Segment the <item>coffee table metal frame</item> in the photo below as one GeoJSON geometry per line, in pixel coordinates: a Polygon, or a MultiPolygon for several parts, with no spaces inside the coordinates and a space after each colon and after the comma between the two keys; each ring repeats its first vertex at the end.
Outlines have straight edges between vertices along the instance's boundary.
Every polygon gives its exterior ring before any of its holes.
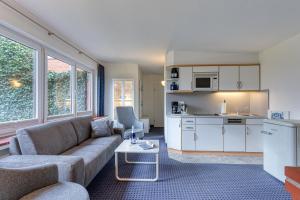
{"type": "MultiPolygon", "coordinates": [[[[157,140],[149,140],[152,142],[157,146],[154,149],[144,150],[136,144],[135,145],[135,149],[130,149],[130,146],[128,150],[120,148],[119,147],[126,145],[128,149],[128,145],[132,145],[130,144],[130,140],[124,140],[115,151],[115,175],[118,181],[143,181],[150,182],[157,181],[159,177],[159,141],[157,140]],[[156,173],[155,178],[130,178],[120,177],[119,174],[118,153],[124,153],[125,155],[125,162],[128,164],[152,164],[156,165],[156,170],[155,168],[156,173]],[[155,162],[147,162],[133,161],[129,161],[128,158],[128,153],[132,153],[151,154],[155,154],[155,162]],[[138,148],[141,148],[137,150],[134,150],[138,148]],[[123,144],[123,143],[126,143],[127,144],[123,144]]],[[[145,141],[144,139],[143,143],[145,141]]]]}

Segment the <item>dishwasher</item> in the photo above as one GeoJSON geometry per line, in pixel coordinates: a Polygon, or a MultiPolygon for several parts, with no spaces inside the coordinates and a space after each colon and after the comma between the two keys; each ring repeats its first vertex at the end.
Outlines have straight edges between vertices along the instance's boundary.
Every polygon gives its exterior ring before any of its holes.
{"type": "Polygon", "coordinates": [[[227,152],[245,152],[246,150],[246,129],[245,125],[246,123],[246,119],[244,118],[225,118],[224,121],[224,128],[223,132],[224,142],[224,151],[227,152]]]}

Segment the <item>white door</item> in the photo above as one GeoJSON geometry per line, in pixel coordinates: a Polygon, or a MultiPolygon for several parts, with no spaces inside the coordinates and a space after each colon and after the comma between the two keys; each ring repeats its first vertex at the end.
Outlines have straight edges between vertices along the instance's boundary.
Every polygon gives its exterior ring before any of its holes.
{"type": "Polygon", "coordinates": [[[238,90],[239,72],[239,67],[237,66],[225,66],[219,68],[219,90],[238,90]]]}
{"type": "Polygon", "coordinates": [[[241,66],[240,69],[240,90],[259,90],[260,83],[259,76],[259,66],[241,66]]]}
{"type": "Polygon", "coordinates": [[[182,150],[193,151],[195,151],[195,131],[182,131],[182,150]]]}
{"type": "Polygon", "coordinates": [[[263,136],[261,133],[261,132],[263,129],[263,125],[247,125],[246,128],[246,152],[262,152],[263,150],[263,136]]]}
{"type": "Polygon", "coordinates": [[[223,126],[221,125],[197,125],[196,128],[196,150],[203,151],[223,151],[223,130],[222,132],[223,126]]]}
{"type": "Polygon", "coordinates": [[[272,175],[283,182],[284,182],[285,178],[284,171],[285,166],[296,166],[296,129],[294,128],[264,123],[264,130],[266,134],[264,136],[264,170],[265,170],[272,175]]]}
{"type": "Polygon", "coordinates": [[[167,137],[167,141],[168,148],[176,149],[177,150],[181,150],[181,118],[176,118],[168,117],[167,120],[167,132],[168,130],[167,137]]]}
{"type": "Polygon", "coordinates": [[[227,152],[245,152],[245,125],[224,125],[224,151],[227,152]]]}
{"type": "Polygon", "coordinates": [[[180,67],[179,70],[179,79],[178,83],[179,87],[179,90],[192,90],[192,80],[193,74],[192,67],[180,67]]]}
{"type": "Polygon", "coordinates": [[[155,76],[154,87],[153,104],[154,116],[154,127],[163,127],[164,125],[164,88],[161,84],[162,79],[163,81],[163,76],[155,76]]]}

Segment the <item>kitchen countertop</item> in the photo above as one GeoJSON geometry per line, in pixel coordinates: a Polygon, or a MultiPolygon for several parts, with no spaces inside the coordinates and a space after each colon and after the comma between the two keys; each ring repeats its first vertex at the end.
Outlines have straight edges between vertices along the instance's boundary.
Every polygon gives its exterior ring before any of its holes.
{"type": "MultiPolygon", "coordinates": [[[[204,115],[188,114],[167,114],[167,117],[178,117],[183,118],[187,117],[204,118],[239,118],[256,119],[264,119],[268,118],[266,116],[252,115],[240,115],[234,114],[218,115],[204,115]]],[[[299,122],[300,124],[300,121],[299,122]]]]}
{"type": "Polygon", "coordinates": [[[300,120],[279,120],[265,119],[264,122],[267,123],[279,125],[284,126],[293,127],[297,128],[295,127],[300,127],[300,120]]]}

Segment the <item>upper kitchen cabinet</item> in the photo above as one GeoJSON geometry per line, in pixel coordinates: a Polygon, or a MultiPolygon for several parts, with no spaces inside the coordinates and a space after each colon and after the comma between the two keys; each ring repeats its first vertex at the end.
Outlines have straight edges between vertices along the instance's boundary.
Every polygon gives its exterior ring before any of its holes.
{"type": "Polygon", "coordinates": [[[178,83],[179,87],[179,91],[192,91],[192,82],[193,72],[193,68],[191,67],[179,67],[179,78],[178,83]]]}
{"type": "Polygon", "coordinates": [[[239,67],[237,66],[220,66],[219,71],[219,90],[237,90],[240,88],[238,87],[239,81],[239,67]]]}
{"type": "Polygon", "coordinates": [[[258,65],[254,66],[250,65],[252,66],[220,66],[219,71],[219,89],[222,90],[234,91],[238,90],[242,91],[253,90],[259,90],[260,88],[259,70],[259,66],[258,65]]]}
{"type": "Polygon", "coordinates": [[[240,69],[240,76],[239,89],[242,90],[259,90],[260,88],[259,70],[259,66],[241,66],[240,69]]]}

